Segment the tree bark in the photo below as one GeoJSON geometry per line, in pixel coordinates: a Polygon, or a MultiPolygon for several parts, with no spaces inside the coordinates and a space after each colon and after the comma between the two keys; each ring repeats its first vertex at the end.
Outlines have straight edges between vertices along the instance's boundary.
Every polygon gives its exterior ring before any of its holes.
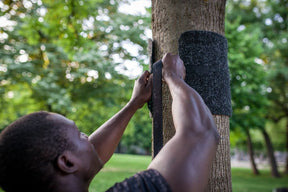
{"type": "Polygon", "coordinates": [[[246,130],[247,139],[247,143],[248,151],[250,159],[251,167],[254,175],[260,175],[260,173],[255,162],[254,156],[254,152],[252,143],[251,136],[249,130],[246,130]]]}
{"type": "Polygon", "coordinates": [[[265,142],[267,149],[267,154],[268,156],[271,169],[271,174],[272,176],[277,178],[280,177],[280,176],[277,165],[276,159],[275,159],[273,146],[270,138],[268,134],[264,128],[261,131],[264,137],[265,142]]]}
{"type": "Polygon", "coordinates": [[[229,117],[227,116],[214,115],[214,119],[218,129],[221,139],[217,150],[215,159],[212,165],[211,171],[210,174],[209,183],[206,191],[213,192],[232,192],[231,171],[230,150],[230,142],[229,117]]]}
{"type": "MultiPolygon", "coordinates": [[[[225,8],[226,0],[152,0],[152,29],[154,48],[153,53],[154,57],[154,61],[161,59],[164,53],[169,52],[176,54],[178,53],[178,39],[183,32],[191,30],[202,30],[215,32],[224,35],[224,28],[225,8]]],[[[229,116],[213,115],[221,138],[216,157],[212,166],[208,189],[211,191],[218,191],[225,192],[232,191],[230,159],[229,122],[229,116]]],[[[163,115],[163,139],[164,145],[175,133],[171,112],[171,107],[172,99],[167,85],[163,82],[162,91],[163,115]]]]}

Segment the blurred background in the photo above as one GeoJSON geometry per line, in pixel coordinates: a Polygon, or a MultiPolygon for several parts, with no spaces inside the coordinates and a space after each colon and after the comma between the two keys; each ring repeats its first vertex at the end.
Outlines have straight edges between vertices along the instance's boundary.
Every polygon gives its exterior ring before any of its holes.
{"type": "MultiPolygon", "coordinates": [[[[131,96],[134,80],[145,70],[149,70],[149,62],[147,46],[148,39],[152,37],[151,26],[151,0],[65,0],[61,1],[51,0],[0,0],[0,131],[13,121],[28,113],[41,110],[57,112],[75,121],[81,131],[89,134],[96,129],[124,106],[131,96]]],[[[288,0],[229,0],[226,5],[225,34],[229,44],[228,59],[231,76],[231,87],[233,114],[230,120],[231,161],[232,167],[246,167],[252,175],[261,175],[261,170],[268,170],[272,177],[286,177],[287,181],[288,167],[288,48],[288,0]]],[[[150,155],[152,127],[149,111],[146,106],[136,113],[129,125],[117,150],[118,153],[150,155]]]]}

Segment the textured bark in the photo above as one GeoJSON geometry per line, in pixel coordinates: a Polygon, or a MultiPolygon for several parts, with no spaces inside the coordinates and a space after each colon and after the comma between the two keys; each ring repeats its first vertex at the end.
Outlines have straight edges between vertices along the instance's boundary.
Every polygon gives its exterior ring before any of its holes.
{"type": "Polygon", "coordinates": [[[280,174],[278,170],[277,163],[275,158],[273,146],[271,142],[271,140],[268,134],[265,129],[262,129],[261,131],[264,137],[265,142],[267,150],[267,154],[268,156],[271,169],[271,174],[272,176],[277,178],[280,177],[280,174]]]}
{"type": "Polygon", "coordinates": [[[208,187],[206,191],[213,192],[232,192],[231,171],[230,150],[230,142],[229,121],[229,117],[227,116],[214,115],[214,119],[218,129],[221,138],[220,141],[217,151],[216,156],[212,165],[208,187]]]}
{"type": "Polygon", "coordinates": [[[259,175],[260,173],[255,162],[254,156],[254,152],[252,143],[251,136],[249,130],[246,130],[247,139],[247,143],[248,151],[250,159],[251,167],[254,175],[259,175]]]}
{"type": "MultiPolygon", "coordinates": [[[[154,46],[153,54],[154,58],[154,61],[161,59],[164,53],[169,52],[176,54],[178,53],[178,39],[183,32],[191,30],[202,30],[215,32],[224,35],[224,26],[225,8],[226,0],[152,0],[152,30],[154,46]]],[[[209,191],[218,191],[225,192],[232,191],[231,176],[229,129],[229,116],[214,115],[217,127],[220,133],[221,140],[217,152],[217,154],[212,167],[211,174],[208,187],[209,191]]],[[[163,115],[163,140],[165,144],[175,133],[171,112],[171,105],[172,99],[168,87],[163,82],[162,91],[163,115]]]]}

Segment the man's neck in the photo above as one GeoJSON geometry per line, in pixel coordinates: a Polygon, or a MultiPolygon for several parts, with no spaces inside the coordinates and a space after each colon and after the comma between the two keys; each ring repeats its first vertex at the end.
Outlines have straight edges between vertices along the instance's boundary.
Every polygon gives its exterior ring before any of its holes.
{"type": "Polygon", "coordinates": [[[77,178],[75,176],[71,175],[71,176],[62,177],[62,178],[58,180],[57,185],[54,185],[53,188],[53,192],[88,192],[89,184],[90,183],[85,183],[81,181],[77,178]]]}

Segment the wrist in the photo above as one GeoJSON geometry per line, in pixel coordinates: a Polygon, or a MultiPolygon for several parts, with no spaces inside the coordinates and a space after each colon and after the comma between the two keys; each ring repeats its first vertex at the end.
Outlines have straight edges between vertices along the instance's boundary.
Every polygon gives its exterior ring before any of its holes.
{"type": "Polygon", "coordinates": [[[137,102],[135,99],[133,99],[129,100],[129,101],[126,105],[126,107],[136,112],[140,107],[141,109],[141,107],[137,102]]]}
{"type": "Polygon", "coordinates": [[[173,72],[163,72],[163,80],[168,84],[172,81],[183,80],[183,78],[179,75],[178,75],[173,72]]]}

